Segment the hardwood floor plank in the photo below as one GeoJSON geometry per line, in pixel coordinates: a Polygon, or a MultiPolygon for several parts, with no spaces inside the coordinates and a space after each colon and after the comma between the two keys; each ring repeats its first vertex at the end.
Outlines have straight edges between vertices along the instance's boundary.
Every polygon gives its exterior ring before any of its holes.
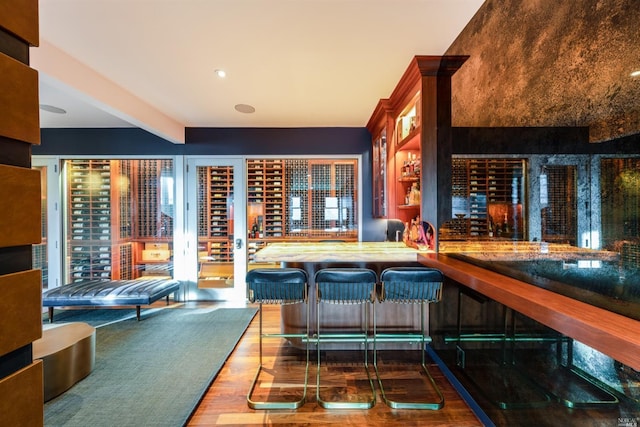
{"type": "MultiPolygon", "coordinates": [[[[420,410],[393,410],[382,401],[376,382],[377,403],[373,408],[366,410],[323,409],[316,402],[316,351],[312,350],[309,372],[309,385],[307,391],[307,402],[297,410],[253,410],[248,407],[246,397],[259,362],[259,335],[258,317],[257,315],[200,403],[187,425],[203,427],[221,425],[229,426],[274,425],[327,425],[331,424],[381,426],[417,426],[421,425],[440,426],[473,427],[483,425],[458,394],[435,364],[429,365],[430,372],[445,396],[445,407],[440,411],[420,410]]],[[[295,348],[283,340],[269,339],[263,342],[263,362],[268,372],[256,390],[264,397],[276,393],[292,398],[301,391],[304,375],[304,351],[295,348]],[[273,391],[267,386],[277,386],[273,391]]],[[[339,352],[332,352],[331,363],[325,366],[323,361],[322,369],[327,369],[327,374],[322,373],[323,385],[326,378],[328,384],[352,388],[357,381],[359,393],[369,387],[361,356],[346,361],[341,359],[339,352]],[[344,366],[334,362],[334,359],[344,362],[344,366]]],[[[280,324],[280,310],[278,306],[264,305],[263,310],[263,327],[277,332],[280,324]]],[[[398,383],[402,383],[401,378],[408,378],[412,381],[419,380],[421,375],[416,365],[407,366],[415,375],[405,372],[399,373],[398,383]]],[[[407,396],[414,392],[414,387],[405,385],[407,396]]],[[[375,373],[370,363],[370,371],[375,383],[375,373]]]]}

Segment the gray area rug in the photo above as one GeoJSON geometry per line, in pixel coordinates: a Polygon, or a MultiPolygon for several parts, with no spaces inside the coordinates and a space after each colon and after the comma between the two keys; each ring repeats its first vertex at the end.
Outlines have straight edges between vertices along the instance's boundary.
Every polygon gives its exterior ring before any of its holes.
{"type": "Polygon", "coordinates": [[[249,324],[257,310],[252,308],[174,308],[164,310],[139,322],[134,318],[107,325],[96,330],[96,367],[90,375],[61,395],[45,404],[45,426],[79,426],[83,427],[116,426],[168,426],[172,427],[184,425],[249,324]]]}

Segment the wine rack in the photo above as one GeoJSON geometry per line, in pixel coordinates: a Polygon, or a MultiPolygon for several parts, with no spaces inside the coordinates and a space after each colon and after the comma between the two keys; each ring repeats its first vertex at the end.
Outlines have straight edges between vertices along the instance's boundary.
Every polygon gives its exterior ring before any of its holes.
{"type": "Polygon", "coordinates": [[[132,267],[130,258],[121,264],[113,263],[121,258],[116,246],[121,230],[117,225],[119,215],[112,215],[112,200],[118,200],[119,194],[113,192],[112,175],[120,176],[119,163],[106,160],[70,160],[67,164],[67,197],[69,206],[68,225],[68,282],[90,279],[120,279],[122,275],[130,274],[132,267]]]}
{"type": "Polygon", "coordinates": [[[173,205],[166,200],[172,181],[163,182],[162,177],[173,177],[173,160],[116,160],[76,159],[65,161],[67,201],[67,261],[66,278],[68,282],[91,279],[126,280],[160,272],[167,276],[172,274],[171,241],[173,233],[173,205]],[[149,259],[149,245],[163,245],[164,252],[158,257],[149,259]]]}
{"type": "Polygon", "coordinates": [[[229,166],[211,166],[209,167],[198,167],[198,203],[200,208],[198,214],[199,251],[207,260],[215,262],[233,262],[233,250],[232,246],[233,236],[232,208],[233,196],[233,169],[229,166]]]}
{"type": "Polygon", "coordinates": [[[249,238],[282,238],[284,234],[284,216],[286,211],[285,201],[284,161],[276,159],[256,159],[247,161],[248,214],[249,238]]]}
{"type": "Polygon", "coordinates": [[[441,238],[449,239],[468,238],[489,238],[498,237],[523,239],[523,222],[524,184],[523,179],[526,165],[524,159],[498,158],[453,158],[452,163],[452,210],[455,217],[446,223],[442,230],[441,238]]]}

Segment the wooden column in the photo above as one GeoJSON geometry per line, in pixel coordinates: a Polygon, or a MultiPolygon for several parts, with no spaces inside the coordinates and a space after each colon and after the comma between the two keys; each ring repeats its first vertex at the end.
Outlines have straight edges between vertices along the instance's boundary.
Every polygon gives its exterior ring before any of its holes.
{"type": "Polygon", "coordinates": [[[42,336],[41,305],[41,272],[32,268],[31,245],[41,241],[40,175],[38,171],[31,169],[31,145],[40,143],[38,88],[38,76],[36,71],[29,67],[29,46],[37,46],[39,37],[37,0],[1,0],[0,5],[0,184],[0,320],[0,410],[3,425],[22,426],[36,426],[44,424],[43,399],[43,374],[41,361],[33,361],[32,343],[42,336]]]}
{"type": "MultiPolygon", "coordinates": [[[[452,150],[451,109],[451,77],[465,62],[468,56],[419,56],[415,58],[421,77],[421,99],[422,117],[421,150],[422,192],[421,205],[422,220],[429,222],[438,230],[444,221],[451,219],[451,182],[452,150]]],[[[435,248],[439,247],[436,240],[435,248]]]]}

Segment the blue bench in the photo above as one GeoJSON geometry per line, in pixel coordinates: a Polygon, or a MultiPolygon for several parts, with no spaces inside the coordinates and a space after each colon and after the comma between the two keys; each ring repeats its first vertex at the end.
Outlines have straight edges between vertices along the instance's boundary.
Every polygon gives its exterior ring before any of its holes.
{"type": "Polygon", "coordinates": [[[136,306],[136,317],[140,321],[140,305],[149,305],[165,296],[169,302],[169,295],[178,291],[181,287],[179,280],[169,279],[139,279],[137,280],[87,280],[65,285],[45,291],[42,296],[42,303],[44,307],[48,307],[49,321],[53,323],[54,307],[73,306],[102,306],[106,307],[125,306],[136,306]]]}

